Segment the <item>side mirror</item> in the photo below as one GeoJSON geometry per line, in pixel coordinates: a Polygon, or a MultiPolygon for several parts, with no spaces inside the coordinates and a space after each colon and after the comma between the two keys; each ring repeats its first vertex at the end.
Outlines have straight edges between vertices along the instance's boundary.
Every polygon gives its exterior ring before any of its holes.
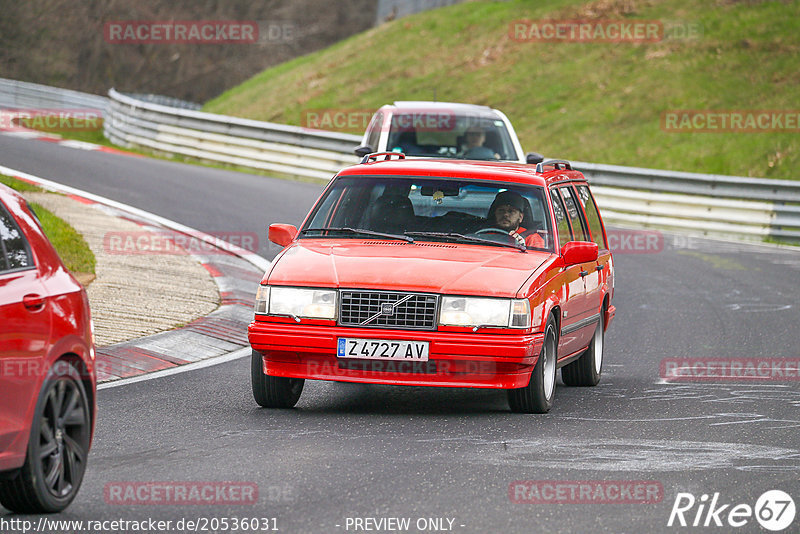
{"type": "Polygon", "coordinates": [[[591,242],[574,241],[566,243],[561,250],[564,261],[567,265],[573,265],[596,261],[598,258],[598,244],[591,242]]]}
{"type": "Polygon", "coordinates": [[[268,233],[268,239],[272,242],[283,247],[284,247],[291,243],[299,232],[295,226],[288,224],[280,224],[276,223],[269,226],[268,233]]]}
{"type": "Polygon", "coordinates": [[[354,151],[355,155],[361,158],[365,156],[375,152],[373,148],[368,145],[362,145],[357,147],[354,151]]]}
{"type": "Polygon", "coordinates": [[[544,157],[540,154],[534,152],[530,152],[526,154],[526,162],[529,164],[537,164],[543,161],[544,161],[544,157]]]}

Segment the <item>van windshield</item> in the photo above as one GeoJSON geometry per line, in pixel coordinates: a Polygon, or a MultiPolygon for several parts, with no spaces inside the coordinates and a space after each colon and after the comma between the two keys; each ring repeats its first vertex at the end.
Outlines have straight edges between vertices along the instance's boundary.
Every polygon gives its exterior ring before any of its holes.
{"type": "Polygon", "coordinates": [[[392,116],[387,144],[387,151],[398,151],[410,156],[482,160],[499,160],[510,161],[519,160],[504,121],[494,114],[487,113],[479,116],[473,115],[457,115],[451,112],[441,111],[420,113],[397,113],[392,116]]]}

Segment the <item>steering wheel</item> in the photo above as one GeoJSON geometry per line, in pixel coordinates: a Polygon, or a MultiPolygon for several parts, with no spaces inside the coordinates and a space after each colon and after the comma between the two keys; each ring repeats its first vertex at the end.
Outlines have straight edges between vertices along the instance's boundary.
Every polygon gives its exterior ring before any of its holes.
{"type": "Polygon", "coordinates": [[[490,233],[498,233],[503,234],[510,237],[510,233],[508,231],[501,229],[491,227],[493,228],[487,228],[481,229],[473,233],[475,234],[490,233]]]}

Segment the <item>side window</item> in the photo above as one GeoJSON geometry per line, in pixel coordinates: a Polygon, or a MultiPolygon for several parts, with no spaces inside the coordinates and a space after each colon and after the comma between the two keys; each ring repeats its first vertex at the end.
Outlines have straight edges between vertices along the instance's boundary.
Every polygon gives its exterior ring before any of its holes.
{"type": "Polygon", "coordinates": [[[367,139],[367,144],[374,150],[378,151],[378,146],[380,139],[380,135],[383,123],[383,114],[379,112],[373,118],[373,119],[368,127],[369,131],[367,139]]]}
{"type": "Polygon", "coordinates": [[[557,230],[559,238],[559,242],[561,246],[572,240],[571,231],[562,199],[556,190],[554,189],[550,191],[556,223],[557,230]]]}
{"type": "Polygon", "coordinates": [[[28,244],[24,236],[4,206],[0,204],[0,247],[2,248],[3,256],[2,262],[0,262],[0,271],[6,271],[32,267],[33,263],[28,244]]]}
{"type": "Polygon", "coordinates": [[[591,233],[593,241],[598,244],[599,250],[605,250],[608,248],[604,240],[602,225],[596,205],[587,185],[582,185],[577,187],[579,198],[584,208],[587,220],[591,233]]]}
{"type": "Polygon", "coordinates": [[[572,188],[568,186],[564,186],[559,188],[564,198],[567,213],[569,217],[573,231],[575,241],[589,241],[588,233],[586,230],[585,223],[583,220],[582,210],[579,208],[572,188]]]}

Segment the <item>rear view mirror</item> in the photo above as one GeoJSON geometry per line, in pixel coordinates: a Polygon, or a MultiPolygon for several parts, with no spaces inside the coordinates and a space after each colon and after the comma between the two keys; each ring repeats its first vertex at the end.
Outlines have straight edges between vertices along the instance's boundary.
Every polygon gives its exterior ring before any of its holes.
{"type": "Polygon", "coordinates": [[[268,234],[269,241],[284,247],[291,243],[297,235],[297,229],[295,226],[288,224],[281,224],[278,223],[269,225],[268,234]]]}
{"type": "Polygon", "coordinates": [[[544,157],[540,154],[533,152],[531,152],[526,155],[526,162],[529,164],[537,164],[543,161],[544,157]]]}
{"type": "Polygon", "coordinates": [[[597,244],[592,242],[574,241],[566,243],[561,250],[564,261],[567,265],[573,265],[596,261],[598,258],[598,252],[599,248],[597,244]]]}
{"type": "Polygon", "coordinates": [[[354,151],[355,155],[361,158],[372,153],[374,153],[374,149],[368,145],[362,145],[357,147],[354,151]]]}

